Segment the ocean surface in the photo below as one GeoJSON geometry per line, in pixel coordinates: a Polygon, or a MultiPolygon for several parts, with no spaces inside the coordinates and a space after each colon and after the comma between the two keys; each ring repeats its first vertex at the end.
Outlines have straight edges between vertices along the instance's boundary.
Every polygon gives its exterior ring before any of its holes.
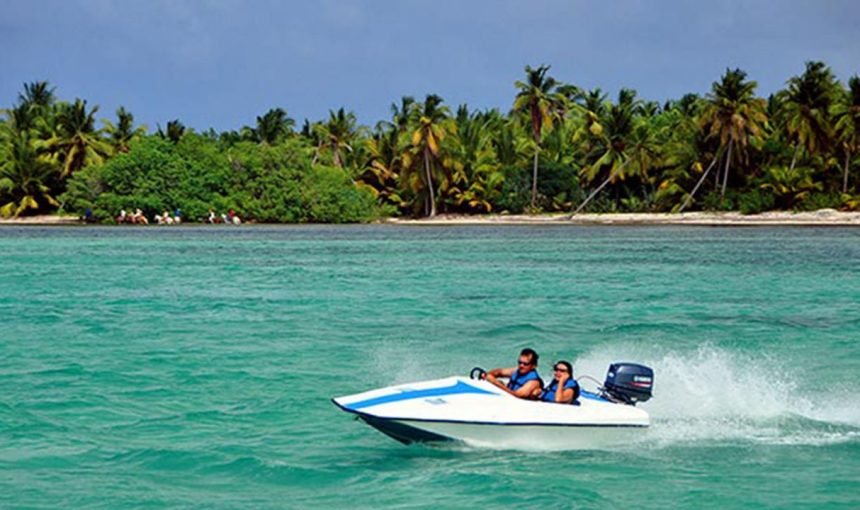
{"type": "Polygon", "coordinates": [[[0,227],[0,508],[539,508],[859,508],[860,495],[860,228],[548,227],[249,226],[173,227],[0,227]],[[435,447],[401,445],[335,408],[330,398],[388,385],[467,373],[473,367],[513,366],[520,349],[529,345],[540,352],[544,376],[555,359],[571,359],[577,374],[603,379],[610,361],[637,361],[655,369],[655,398],[641,406],[653,416],[651,429],[632,432],[629,443],[612,449],[576,451],[479,449],[463,445],[435,447]]]}

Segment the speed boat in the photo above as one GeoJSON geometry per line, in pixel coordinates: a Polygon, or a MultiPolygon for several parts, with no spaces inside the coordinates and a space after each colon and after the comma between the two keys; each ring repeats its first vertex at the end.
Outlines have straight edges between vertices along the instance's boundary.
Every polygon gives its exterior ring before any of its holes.
{"type": "Polygon", "coordinates": [[[470,377],[455,376],[434,380],[398,385],[331,399],[335,405],[385,434],[405,444],[458,441],[470,446],[512,449],[589,449],[631,440],[631,435],[648,427],[650,422],[648,413],[634,404],[648,400],[652,397],[653,372],[650,368],[631,363],[616,363],[610,365],[604,385],[594,392],[582,391],[574,405],[550,403],[519,399],[481,378],[482,370],[476,367],[470,377]]]}

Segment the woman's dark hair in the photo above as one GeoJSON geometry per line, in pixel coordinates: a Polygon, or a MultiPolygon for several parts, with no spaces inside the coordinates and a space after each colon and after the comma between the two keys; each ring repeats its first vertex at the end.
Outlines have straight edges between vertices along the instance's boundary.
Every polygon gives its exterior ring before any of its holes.
{"type": "Polygon", "coordinates": [[[554,366],[559,364],[565,367],[568,371],[568,373],[571,379],[573,379],[573,368],[570,362],[569,362],[565,360],[560,360],[556,362],[554,366]]]}

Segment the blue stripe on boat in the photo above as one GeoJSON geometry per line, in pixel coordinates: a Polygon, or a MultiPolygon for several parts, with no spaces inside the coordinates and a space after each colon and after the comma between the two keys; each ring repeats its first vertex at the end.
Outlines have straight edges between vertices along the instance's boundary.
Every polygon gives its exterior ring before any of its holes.
{"type": "Polygon", "coordinates": [[[420,390],[407,390],[399,393],[368,399],[345,405],[343,407],[350,410],[355,410],[367,407],[406,400],[430,397],[437,397],[461,394],[478,394],[497,395],[496,393],[472,386],[461,381],[457,381],[453,386],[420,390]]]}
{"type": "Polygon", "coordinates": [[[594,393],[584,390],[582,390],[580,396],[582,398],[587,398],[592,400],[596,400],[606,402],[611,402],[605,398],[604,398],[598,394],[594,393]]]}

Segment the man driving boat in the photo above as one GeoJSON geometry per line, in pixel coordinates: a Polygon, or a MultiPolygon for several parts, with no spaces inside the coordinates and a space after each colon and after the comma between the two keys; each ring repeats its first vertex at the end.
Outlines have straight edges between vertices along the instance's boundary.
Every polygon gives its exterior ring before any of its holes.
{"type": "Polygon", "coordinates": [[[536,370],[539,356],[532,348],[525,348],[520,353],[517,367],[507,368],[495,368],[486,373],[485,379],[495,385],[518,398],[533,400],[540,398],[543,387],[543,382],[536,370]],[[508,378],[507,385],[497,378],[508,378]]]}

